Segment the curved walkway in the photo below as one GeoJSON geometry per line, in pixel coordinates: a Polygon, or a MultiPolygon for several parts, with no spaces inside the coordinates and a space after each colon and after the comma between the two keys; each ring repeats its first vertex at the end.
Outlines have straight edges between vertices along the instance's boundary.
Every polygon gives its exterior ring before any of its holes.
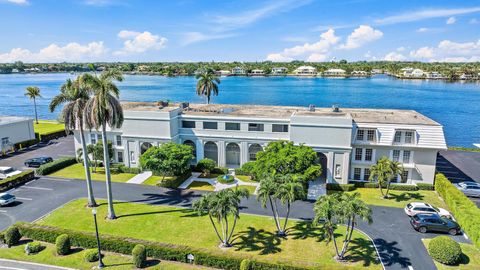
{"type": "Polygon", "coordinates": [[[233,188],[237,186],[253,186],[257,187],[254,194],[256,194],[259,185],[258,183],[246,182],[234,177],[234,181],[232,183],[226,184],[221,183],[215,178],[201,178],[199,177],[201,173],[195,172],[193,172],[191,177],[184,182],[178,187],[181,189],[186,189],[194,182],[204,182],[208,183],[213,186],[214,186],[214,191],[219,191],[224,189],[233,188]]]}

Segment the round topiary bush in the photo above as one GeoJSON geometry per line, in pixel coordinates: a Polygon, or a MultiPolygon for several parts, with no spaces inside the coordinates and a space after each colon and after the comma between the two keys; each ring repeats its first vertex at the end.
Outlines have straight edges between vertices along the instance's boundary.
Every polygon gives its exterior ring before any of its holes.
{"type": "Polygon", "coordinates": [[[71,245],[70,239],[68,235],[66,234],[62,234],[56,238],[55,244],[56,246],[56,251],[58,255],[66,255],[70,253],[71,245]]]}
{"type": "Polygon", "coordinates": [[[33,254],[37,253],[41,251],[46,247],[39,242],[35,241],[28,243],[25,247],[25,252],[28,254],[33,254]]]}
{"type": "Polygon", "coordinates": [[[235,178],[231,175],[221,175],[217,177],[217,181],[224,184],[229,184],[233,183],[234,179],[235,178]]]}
{"type": "Polygon", "coordinates": [[[132,257],[133,263],[137,268],[141,268],[145,267],[146,263],[146,249],[144,245],[138,244],[133,248],[132,253],[132,257]]]}
{"type": "Polygon", "coordinates": [[[90,262],[94,262],[99,260],[98,251],[97,249],[88,249],[84,251],[84,257],[85,261],[90,262]]]}
{"type": "Polygon", "coordinates": [[[441,263],[448,265],[453,265],[459,262],[462,254],[461,248],[459,244],[448,236],[440,236],[433,238],[430,242],[428,246],[428,251],[431,257],[435,260],[441,263]]]}
{"type": "Polygon", "coordinates": [[[205,175],[209,175],[212,170],[214,170],[214,169],[216,165],[215,161],[207,158],[206,158],[199,160],[196,166],[196,170],[199,171],[200,171],[205,175]]]}
{"type": "Polygon", "coordinates": [[[5,239],[5,244],[7,244],[9,248],[10,247],[19,243],[20,238],[21,240],[21,235],[17,227],[13,226],[10,226],[5,233],[4,237],[5,239]]]}
{"type": "Polygon", "coordinates": [[[243,259],[241,262],[240,266],[240,270],[250,270],[251,266],[251,261],[248,259],[243,259]]]}

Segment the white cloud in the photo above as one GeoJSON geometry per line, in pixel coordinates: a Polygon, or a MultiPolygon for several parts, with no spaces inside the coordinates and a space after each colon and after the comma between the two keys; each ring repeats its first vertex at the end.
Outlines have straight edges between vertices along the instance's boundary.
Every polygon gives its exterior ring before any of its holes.
{"type": "Polygon", "coordinates": [[[332,28],[320,35],[320,41],[313,43],[307,43],[289,48],[284,49],[282,52],[269,54],[267,57],[267,60],[276,61],[283,61],[287,59],[293,60],[295,57],[309,55],[313,58],[318,58],[322,55],[327,55],[329,51],[333,45],[337,44],[340,39],[339,37],[335,35],[335,31],[332,28]]]}
{"type": "Polygon", "coordinates": [[[7,2],[19,5],[27,5],[30,3],[26,0],[6,0],[7,2]]]}
{"type": "Polygon", "coordinates": [[[403,55],[397,52],[391,52],[384,56],[384,60],[387,61],[402,61],[406,59],[407,58],[403,55]]]}
{"type": "Polygon", "coordinates": [[[86,0],[83,2],[87,5],[101,7],[113,4],[113,0],[86,0]]]}
{"type": "Polygon", "coordinates": [[[480,60],[480,40],[473,42],[464,42],[464,43],[447,40],[443,40],[435,47],[424,47],[414,50],[410,52],[410,56],[415,59],[419,59],[426,60],[432,62],[471,62],[480,60]]]}
{"type": "Polygon", "coordinates": [[[323,62],[327,59],[327,55],[319,53],[314,53],[310,55],[307,59],[308,62],[323,62]]]}
{"type": "Polygon", "coordinates": [[[429,28],[423,27],[419,28],[415,31],[421,33],[429,31],[429,28]]]}
{"type": "Polygon", "coordinates": [[[456,20],[456,18],[452,16],[453,17],[449,17],[446,21],[447,26],[448,25],[453,24],[455,24],[456,20]]]}
{"type": "Polygon", "coordinates": [[[479,24],[480,22],[478,19],[474,18],[473,18],[469,20],[469,23],[472,24],[479,24]]]}
{"type": "Polygon", "coordinates": [[[358,48],[362,46],[367,43],[374,41],[381,38],[384,34],[379,30],[377,30],[367,25],[361,25],[353,31],[347,38],[347,39],[346,43],[341,45],[340,48],[345,49],[353,49],[358,48]]]}
{"type": "Polygon", "coordinates": [[[448,9],[431,9],[412,11],[390,16],[383,18],[375,20],[375,23],[380,24],[392,24],[410,22],[434,18],[451,17],[451,16],[467,14],[476,13],[480,12],[480,7],[475,7],[464,8],[448,9]]]}
{"type": "Polygon", "coordinates": [[[400,52],[405,51],[406,48],[402,46],[400,48],[399,46],[396,50],[400,52]]]}
{"type": "Polygon", "coordinates": [[[206,34],[199,32],[188,32],[183,34],[183,37],[181,43],[184,46],[194,43],[199,42],[211,40],[221,39],[236,36],[236,34],[228,33],[230,34],[206,34]]]}
{"type": "Polygon", "coordinates": [[[434,55],[434,51],[432,48],[428,47],[422,47],[417,50],[414,50],[410,52],[410,56],[416,58],[420,58],[429,59],[433,57],[434,55]]]}
{"type": "Polygon", "coordinates": [[[154,35],[147,31],[143,32],[139,32],[126,30],[123,30],[118,33],[118,37],[125,40],[124,45],[122,49],[113,53],[116,55],[125,55],[132,54],[141,53],[145,52],[149,50],[158,50],[164,48],[167,41],[167,38],[158,35],[154,35]]]}
{"type": "Polygon", "coordinates": [[[267,56],[266,60],[276,62],[289,62],[294,60],[294,58],[289,57],[285,56],[280,53],[272,53],[267,56]]]}
{"type": "Polygon", "coordinates": [[[73,42],[62,47],[56,44],[52,44],[46,47],[41,49],[37,52],[33,52],[29,50],[21,48],[15,48],[6,53],[0,54],[0,62],[12,62],[16,61],[33,62],[52,62],[75,61],[83,62],[91,60],[98,60],[107,55],[108,50],[101,41],[99,42],[93,42],[83,45],[73,42]]]}

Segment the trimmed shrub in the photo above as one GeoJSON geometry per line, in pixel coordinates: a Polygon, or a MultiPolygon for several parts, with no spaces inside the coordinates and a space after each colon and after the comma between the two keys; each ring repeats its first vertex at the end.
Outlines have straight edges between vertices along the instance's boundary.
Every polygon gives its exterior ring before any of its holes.
{"type": "Polygon", "coordinates": [[[67,167],[76,163],[77,163],[77,161],[75,157],[65,157],[46,164],[41,165],[36,171],[37,176],[38,175],[47,175],[67,167]]]}
{"type": "Polygon", "coordinates": [[[196,171],[204,172],[203,173],[208,175],[209,174],[215,169],[216,164],[214,160],[206,158],[199,160],[195,168],[196,171]]]}
{"type": "Polygon", "coordinates": [[[428,251],[432,258],[437,261],[444,264],[448,265],[452,265],[457,264],[460,260],[462,252],[460,245],[454,240],[447,236],[437,236],[431,240],[428,246],[428,251]]]}
{"type": "Polygon", "coordinates": [[[342,191],[352,191],[356,189],[355,185],[353,184],[342,184],[332,183],[328,183],[326,184],[326,188],[327,190],[342,191]]]}
{"type": "Polygon", "coordinates": [[[356,188],[378,188],[379,186],[377,182],[355,182],[354,184],[356,188]]]}
{"type": "Polygon", "coordinates": [[[30,139],[32,140],[28,140],[20,142],[14,144],[14,148],[17,149],[21,149],[29,147],[38,143],[38,140],[36,139],[30,139]]]}
{"type": "Polygon", "coordinates": [[[240,270],[250,270],[251,268],[251,261],[248,259],[244,259],[243,261],[242,259],[240,266],[240,270]]]}
{"type": "Polygon", "coordinates": [[[246,175],[251,177],[255,177],[254,176],[253,170],[255,163],[254,161],[250,161],[245,163],[239,168],[235,169],[235,174],[238,175],[246,175]]]}
{"type": "Polygon", "coordinates": [[[166,179],[157,184],[158,186],[168,188],[177,188],[186,180],[191,176],[191,171],[189,171],[185,174],[180,176],[177,176],[172,179],[166,179]]]}
{"type": "Polygon", "coordinates": [[[138,174],[142,172],[141,168],[135,167],[128,167],[123,164],[116,164],[112,166],[112,169],[114,169],[119,173],[125,173],[138,174]]]}
{"type": "Polygon", "coordinates": [[[419,191],[420,190],[434,190],[434,186],[433,184],[423,183],[416,183],[416,185],[419,191]]]}
{"type": "Polygon", "coordinates": [[[26,245],[25,250],[27,254],[33,254],[37,253],[41,251],[45,248],[40,242],[36,241],[32,242],[30,242],[26,245]]]}
{"type": "Polygon", "coordinates": [[[223,184],[229,184],[233,182],[234,181],[234,177],[232,175],[220,175],[217,177],[217,181],[223,184]],[[224,177],[226,176],[226,180],[224,177]]]}
{"type": "Polygon", "coordinates": [[[87,262],[94,262],[99,260],[98,251],[98,249],[97,249],[91,248],[93,249],[88,249],[84,251],[84,260],[87,262]]]}
{"type": "Polygon", "coordinates": [[[392,183],[390,186],[391,191],[392,190],[407,191],[417,191],[418,189],[416,185],[404,184],[396,184],[392,183]]]}
{"type": "Polygon", "coordinates": [[[132,257],[133,263],[137,268],[141,268],[145,267],[146,263],[146,249],[144,245],[139,244],[135,246],[132,251],[132,257]]]}
{"type": "Polygon", "coordinates": [[[55,241],[57,255],[66,255],[70,253],[71,246],[69,237],[67,234],[63,234],[59,236],[58,236],[55,241]]]}
{"type": "Polygon", "coordinates": [[[12,226],[8,228],[5,233],[5,244],[7,244],[9,248],[10,247],[14,245],[17,245],[22,236],[19,230],[16,226],[12,226]]]}
{"type": "Polygon", "coordinates": [[[211,172],[211,173],[216,174],[228,174],[228,168],[222,167],[215,167],[211,172]]]}
{"type": "Polygon", "coordinates": [[[0,244],[5,244],[6,243],[5,240],[5,234],[2,232],[0,232],[0,244]]]}
{"type": "Polygon", "coordinates": [[[0,180],[0,191],[2,191],[21,185],[34,179],[35,175],[33,170],[28,170],[21,173],[11,177],[5,178],[7,179],[0,180]]]}
{"type": "Polygon", "coordinates": [[[435,180],[435,189],[443,199],[447,205],[450,211],[455,217],[456,220],[469,237],[476,247],[480,249],[480,209],[458,189],[442,174],[437,174],[435,180]]]}

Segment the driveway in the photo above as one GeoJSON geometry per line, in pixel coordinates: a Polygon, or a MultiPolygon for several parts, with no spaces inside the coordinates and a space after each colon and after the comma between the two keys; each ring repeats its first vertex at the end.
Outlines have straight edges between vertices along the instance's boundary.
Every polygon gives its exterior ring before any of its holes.
{"type": "MultiPolygon", "coordinates": [[[[456,183],[466,181],[475,181],[480,183],[480,152],[454,151],[440,151],[437,157],[437,170],[445,175],[452,183],[456,183]]],[[[479,207],[480,207],[480,198],[469,198],[479,207]]]]}
{"type": "MultiPolygon", "coordinates": [[[[370,225],[360,222],[358,227],[372,238],[378,249],[381,257],[387,269],[408,269],[409,265],[415,269],[436,269],[421,242],[421,238],[433,237],[437,234],[421,234],[413,230],[409,223],[409,218],[404,214],[403,209],[386,207],[372,206],[374,223],[370,225]]],[[[86,197],[85,181],[43,177],[11,191],[19,200],[18,204],[8,207],[0,208],[0,231],[17,221],[34,221],[66,203],[77,198],[86,197]]],[[[120,183],[112,183],[114,198],[118,200],[156,205],[166,205],[188,207],[205,192],[189,190],[176,190],[140,185],[120,183]]],[[[313,217],[313,202],[297,201],[292,207],[292,218],[308,220],[313,217]]],[[[242,201],[242,212],[261,215],[270,215],[270,211],[261,207],[254,196],[242,201]]],[[[94,193],[97,198],[105,198],[106,191],[104,182],[93,181],[94,193]]],[[[454,238],[459,241],[466,241],[461,235],[454,238]]]]}
{"type": "Polygon", "coordinates": [[[22,170],[27,169],[24,165],[24,161],[30,158],[42,156],[49,156],[55,159],[68,156],[75,156],[74,139],[72,135],[51,141],[47,143],[40,143],[36,145],[23,150],[0,157],[0,166],[7,166],[16,168],[22,170]]]}

